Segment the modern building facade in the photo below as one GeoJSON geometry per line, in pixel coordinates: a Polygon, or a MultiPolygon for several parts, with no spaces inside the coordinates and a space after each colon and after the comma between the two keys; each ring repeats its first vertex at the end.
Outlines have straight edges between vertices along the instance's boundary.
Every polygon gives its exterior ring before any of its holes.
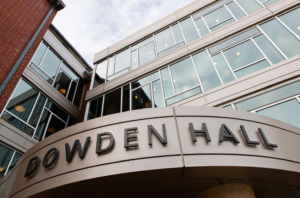
{"type": "Polygon", "coordinates": [[[10,152],[20,160],[16,163],[13,157],[8,157],[9,165],[15,166],[12,170],[6,169],[1,181],[0,196],[5,197],[119,197],[250,197],[268,197],[272,198],[291,197],[300,197],[300,158],[298,154],[300,147],[300,127],[298,114],[300,106],[300,65],[300,0],[197,0],[187,6],[96,54],[94,58],[94,69],[90,86],[84,75],[85,70],[92,71],[76,53],[71,53],[80,64],[73,62],[53,44],[50,34],[62,43],[66,42],[54,26],[50,27],[10,97],[7,101],[1,115],[3,125],[16,128],[36,143],[23,156],[18,150],[10,152]],[[30,80],[32,75],[39,76],[39,81],[30,80]],[[81,115],[84,122],[80,123],[81,115]]]}

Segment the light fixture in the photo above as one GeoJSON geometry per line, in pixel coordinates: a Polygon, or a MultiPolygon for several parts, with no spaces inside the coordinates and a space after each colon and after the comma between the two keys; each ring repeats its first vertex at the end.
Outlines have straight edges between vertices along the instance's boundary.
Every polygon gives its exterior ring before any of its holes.
{"type": "Polygon", "coordinates": [[[56,131],[57,130],[53,127],[50,127],[46,130],[51,133],[52,133],[56,131]]]}
{"type": "Polygon", "coordinates": [[[62,94],[65,94],[66,93],[66,89],[62,88],[58,91],[62,94]]]}
{"type": "Polygon", "coordinates": [[[154,91],[157,91],[155,90],[157,89],[153,88],[154,91]]]}
{"type": "Polygon", "coordinates": [[[217,65],[217,62],[214,62],[214,65],[217,65]]]}
{"type": "Polygon", "coordinates": [[[200,29],[196,29],[199,31],[200,31],[200,29]]]}
{"type": "Polygon", "coordinates": [[[219,19],[217,19],[216,22],[219,22],[219,19]]]}
{"type": "Polygon", "coordinates": [[[232,73],[228,70],[225,70],[223,74],[225,75],[223,76],[227,76],[231,74],[232,73]]]}
{"type": "Polygon", "coordinates": [[[6,170],[2,167],[0,167],[0,172],[4,172],[6,170]]]}
{"type": "Polygon", "coordinates": [[[136,100],[138,97],[139,96],[135,96],[136,100]]]}
{"type": "Polygon", "coordinates": [[[20,112],[24,112],[25,110],[25,108],[21,105],[16,105],[15,107],[16,111],[20,112]]]}
{"type": "Polygon", "coordinates": [[[38,140],[38,136],[37,135],[33,136],[38,140]]]}
{"type": "Polygon", "coordinates": [[[173,82],[176,82],[176,80],[173,80],[173,82]]]}
{"type": "Polygon", "coordinates": [[[169,45],[165,44],[165,48],[166,47],[169,45]]]}
{"type": "Polygon", "coordinates": [[[238,57],[240,54],[240,52],[237,52],[238,57]]]}
{"type": "Polygon", "coordinates": [[[136,62],[136,59],[134,59],[134,62],[136,62]]]}
{"type": "Polygon", "coordinates": [[[297,29],[300,30],[300,26],[299,25],[297,29]]]}
{"type": "Polygon", "coordinates": [[[148,53],[151,55],[151,52],[148,53]]]}

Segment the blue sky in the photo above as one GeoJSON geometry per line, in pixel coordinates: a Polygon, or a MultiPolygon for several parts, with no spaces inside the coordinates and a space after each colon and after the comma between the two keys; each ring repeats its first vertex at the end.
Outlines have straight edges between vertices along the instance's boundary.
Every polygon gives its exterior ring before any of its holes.
{"type": "Polygon", "coordinates": [[[59,30],[77,50],[85,59],[92,66],[94,54],[147,26],[151,24],[194,1],[195,0],[88,0],[84,1],[80,0],[62,0],[66,4],[66,8],[59,12],[54,19],[53,23],[59,30]]]}

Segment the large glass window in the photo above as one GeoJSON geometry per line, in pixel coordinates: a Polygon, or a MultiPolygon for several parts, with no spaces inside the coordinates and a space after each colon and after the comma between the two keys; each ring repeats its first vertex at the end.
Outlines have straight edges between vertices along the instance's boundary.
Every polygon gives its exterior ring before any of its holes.
{"type": "Polygon", "coordinates": [[[180,22],[181,27],[185,38],[186,42],[189,43],[199,38],[200,38],[198,31],[197,31],[195,26],[191,18],[187,18],[189,19],[185,19],[185,20],[180,22]]]}
{"type": "Polygon", "coordinates": [[[129,50],[126,50],[116,55],[115,64],[115,73],[119,72],[130,66],[130,57],[129,50]]]}
{"type": "Polygon", "coordinates": [[[94,83],[93,87],[95,87],[101,84],[105,83],[106,78],[107,66],[108,61],[106,61],[108,60],[104,61],[99,64],[95,67],[95,72],[94,83]]]}
{"type": "Polygon", "coordinates": [[[227,83],[232,81],[236,79],[235,78],[233,74],[230,69],[221,53],[219,53],[213,56],[212,55],[213,63],[217,69],[221,78],[222,78],[223,83],[227,83]]]}
{"type": "MultiPolygon", "coordinates": [[[[63,121],[65,127],[69,119],[69,115],[63,110],[47,98],[41,93],[35,89],[28,83],[21,78],[13,93],[6,105],[4,110],[1,115],[1,119],[4,120],[13,125],[28,135],[37,140],[42,140],[44,137],[44,133],[47,127],[48,121],[51,116],[56,116],[63,121]]],[[[59,128],[60,131],[63,128],[59,128]]]]}
{"type": "Polygon", "coordinates": [[[150,61],[154,59],[155,59],[156,55],[155,57],[155,51],[154,46],[152,41],[151,43],[147,44],[144,46],[140,48],[139,49],[139,61],[140,65],[142,65],[149,62],[150,61]]]}
{"type": "Polygon", "coordinates": [[[210,28],[219,24],[229,19],[233,18],[232,16],[225,7],[222,7],[204,16],[204,20],[205,20],[209,28],[210,28]]]}
{"type": "Polygon", "coordinates": [[[142,109],[147,108],[152,108],[152,100],[151,96],[150,85],[148,84],[140,88],[138,88],[133,91],[132,92],[132,110],[142,109]]]}
{"type": "Polygon", "coordinates": [[[118,89],[105,95],[104,99],[103,112],[103,116],[121,112],[121,89],[118,89]]]}
{"type": "Polygon", "coordinates": [[[249,15],[263,8],[256,0],[236,0],[236,1],[247,13],[249,15]]]}
{"type": "Polygon", "coordinates": [[[1,143],[0,144],[0,177],[1,177],[5,176],[8,172],[10,170],[14,167],[17,162],[22,156],[22,154],[21,154],[15,150],[6,146],[1,143]]]}
{"type": "Polygon", "coordinates": [[[280,20],[286,25],[296,34],[299,36],[300,36],[300,20],[299,22],[300,14],[300,8],[295,9],[279,17],[280,20]]]}
{"type": "Polygon", "coordinates": [[[159,52],[175,44],[175,43],[172,31],[171,32],[171,28],[169,28],[155,35],[155,38],[157,50],[159,52]]]}

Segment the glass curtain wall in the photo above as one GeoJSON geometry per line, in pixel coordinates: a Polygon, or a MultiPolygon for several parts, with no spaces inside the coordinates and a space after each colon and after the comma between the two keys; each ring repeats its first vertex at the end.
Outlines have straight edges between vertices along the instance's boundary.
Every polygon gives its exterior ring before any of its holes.
{"type": "MultiPolygon", "coordinates": [[[[222,0],[186,18],[168,26],[151,35],[142,41],[133,44],[123,52],[113,55],[97,65],[95,71],[93,88],[99,85],[122,75],[130,71],[146,64],[155,59],[171,52],[206,35],[230,24],[261,9],[270,4],[275,2],[275,0],[222,0]]],[[[268,62],[261,62],[259,67],[261,68],[266,66],[268,62]]],[[[230,80],[229,76],[225,81],[230,80]]],[[[215,57],[219,60],[221,57],[215,57]]]]}
{"type": "Polygon", "coordinates": [[[18,161],[22,156],[23,155],[19,152],[1,143],[0,144],[0,178],[4,176],[15,166],[18,161]]]}
{"type": "Polygon", "coordinates": [[[63,110],[46,97],[27,82],[21,78],[18,84],[14,90],[3,111],[1,115],[1,119],[11,124],[19,129],[36,140],[40,141],[46,137],[66,127],[67,126],[71,126],[77,122],[63,110]]]}
{"type": "Polygon", "coordinates": [[[47,46],[45,42],[42,42],[39,47],[29,65],[35,71],[40,75],[50,84],[63,95],[71,102],[74,103],[76,95],[80,94],[80,98],[82,93],[77,93],[78,86],[80,79],[67,65],[65,61],[60,58],[54,51],[54,50],[47,46]]]}

